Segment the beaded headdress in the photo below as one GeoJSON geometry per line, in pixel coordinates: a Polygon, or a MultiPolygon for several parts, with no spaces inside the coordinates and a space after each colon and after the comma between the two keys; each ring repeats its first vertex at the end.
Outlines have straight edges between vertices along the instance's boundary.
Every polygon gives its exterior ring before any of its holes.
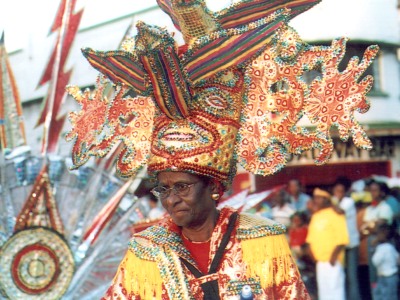
{"type": "Polygon", "coordinates": [[[203,0],[157,0],[158,4],[171,18],[177,29],[182,33],[185,44],[179,47],[171,34],[164,29],[139,22],[137,26],[138,32],[135,38],[126,40],[120,50],[103,52],[83,48],[83,53],[91,65],[100,71],[95,92],[80,91],[78,87],[68,86],[69,93],[82,105],[82,110],[69,114],[72,127],[66,139],[75,139],[73,150],[73,161],[76,167],[84,164],[90,156],[103,157],[119,140],[124,144],[116,165],[120,175],[130,177],[146,164],[151,175],[161,171],[186,171],[215,178],[227,188],[235,174],[237,161],[249,172],[264,175],[273,174],[285,166],[290,156],[316,147],[320,151],[315,163],[322,164],[328,160],[333,150],[330,128],[336,126],[343,141],[351,137],[357,146],[366,149],[371,148],[371,143],[354,116],[354,111],[366,112],[369,107],[366,96],[372,85],[372,76],[359,79],[377,53],[379,47],[370,45],[360,63],[357,57],[352,59],[345,70],[341,72],[337,68],[345,53],[346,38],[334,40],[331,46],[314,46],[306,44],[288,24],[292,18],[317,4],[320,0],[244,0],[218,12],[208,10],[203,0]],[[313,131],[297,124],[304,114],[316,125],[313,131]],[[307,83],[303,76],[306,72],[317,69],[321,71],[321,75],[307,83]],[[115,86],[115,94],[106,98],[105,87],[109,79],[115,86]]]}

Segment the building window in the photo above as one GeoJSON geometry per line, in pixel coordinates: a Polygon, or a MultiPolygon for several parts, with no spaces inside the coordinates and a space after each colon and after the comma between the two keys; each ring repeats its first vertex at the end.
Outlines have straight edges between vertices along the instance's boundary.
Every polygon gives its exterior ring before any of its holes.
{"type": "MultiPolygon", "coordinates": [[[[342,71],[346,68],[351,58],[356,56],[359,57],[361,63],[361,61],[364,53],[368,46],[364,44],[347,44],[346,52],[342,60],[339,65],[339,70],[342,71]]],[[[361,80],[368,75],[372,75],[374,78],[373,85],[371,91],[372,92],[378,93],[382,92],[381,84],[380,80],[379,59],[379,52],[371,64],[362,75],[360,79],[361,80]]]]}

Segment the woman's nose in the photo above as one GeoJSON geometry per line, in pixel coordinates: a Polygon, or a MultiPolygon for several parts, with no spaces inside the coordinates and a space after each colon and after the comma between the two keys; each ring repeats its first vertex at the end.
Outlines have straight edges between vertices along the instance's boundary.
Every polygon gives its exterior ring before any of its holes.
{"type": "Polygon", "coordinates": [[[168,207],[172,207],[181,201],[181,198],[173,191],[171,191],[168,196],[164,199],[164,201],[168,207]]]}

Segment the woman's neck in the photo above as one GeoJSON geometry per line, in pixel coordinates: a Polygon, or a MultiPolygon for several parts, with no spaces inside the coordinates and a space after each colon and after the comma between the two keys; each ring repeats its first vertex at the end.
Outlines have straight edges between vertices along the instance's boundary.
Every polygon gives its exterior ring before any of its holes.
{"type": "Polygon", "coordinates": [[[196,226],[182,227],[182,235],[187,239],[190,241],[197,242],[206,242],[210,240],[218,219],[219,213],[216,209],[210,215],[202,224],[196,226]]]}

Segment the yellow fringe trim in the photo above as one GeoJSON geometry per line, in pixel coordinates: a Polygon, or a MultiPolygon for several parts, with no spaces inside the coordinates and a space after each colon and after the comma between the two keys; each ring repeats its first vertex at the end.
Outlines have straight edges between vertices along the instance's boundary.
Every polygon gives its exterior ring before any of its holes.
{"type": "Polygon", "coordinates": [[[152,261],[144,260],[137,257],[132,251],[128,251],[124,260],[124,267],[126,271],[125,274],[125,287],[130,287],[131,288],[130,292],[128,289],[128,294],[132,293],[136,295],[140,296],[140,299],[147,299],[151,300],[156,299],[161,299],[162,293],[162,288],[163,282],[156,262],[152,261]]]}
{"type": "Polygon", "coordinates": [[[274,285],[278,285],[285,281],[289,281],[298,270],[293,260],[287,240],[284,234],[280,234],[245,240],[241,240],[241,244],[243,255],[243,259],[247,266],[246,273],[247,277],[257,278],[259,279],[262,287],[265,288],[271,287],[274,285]]]}

